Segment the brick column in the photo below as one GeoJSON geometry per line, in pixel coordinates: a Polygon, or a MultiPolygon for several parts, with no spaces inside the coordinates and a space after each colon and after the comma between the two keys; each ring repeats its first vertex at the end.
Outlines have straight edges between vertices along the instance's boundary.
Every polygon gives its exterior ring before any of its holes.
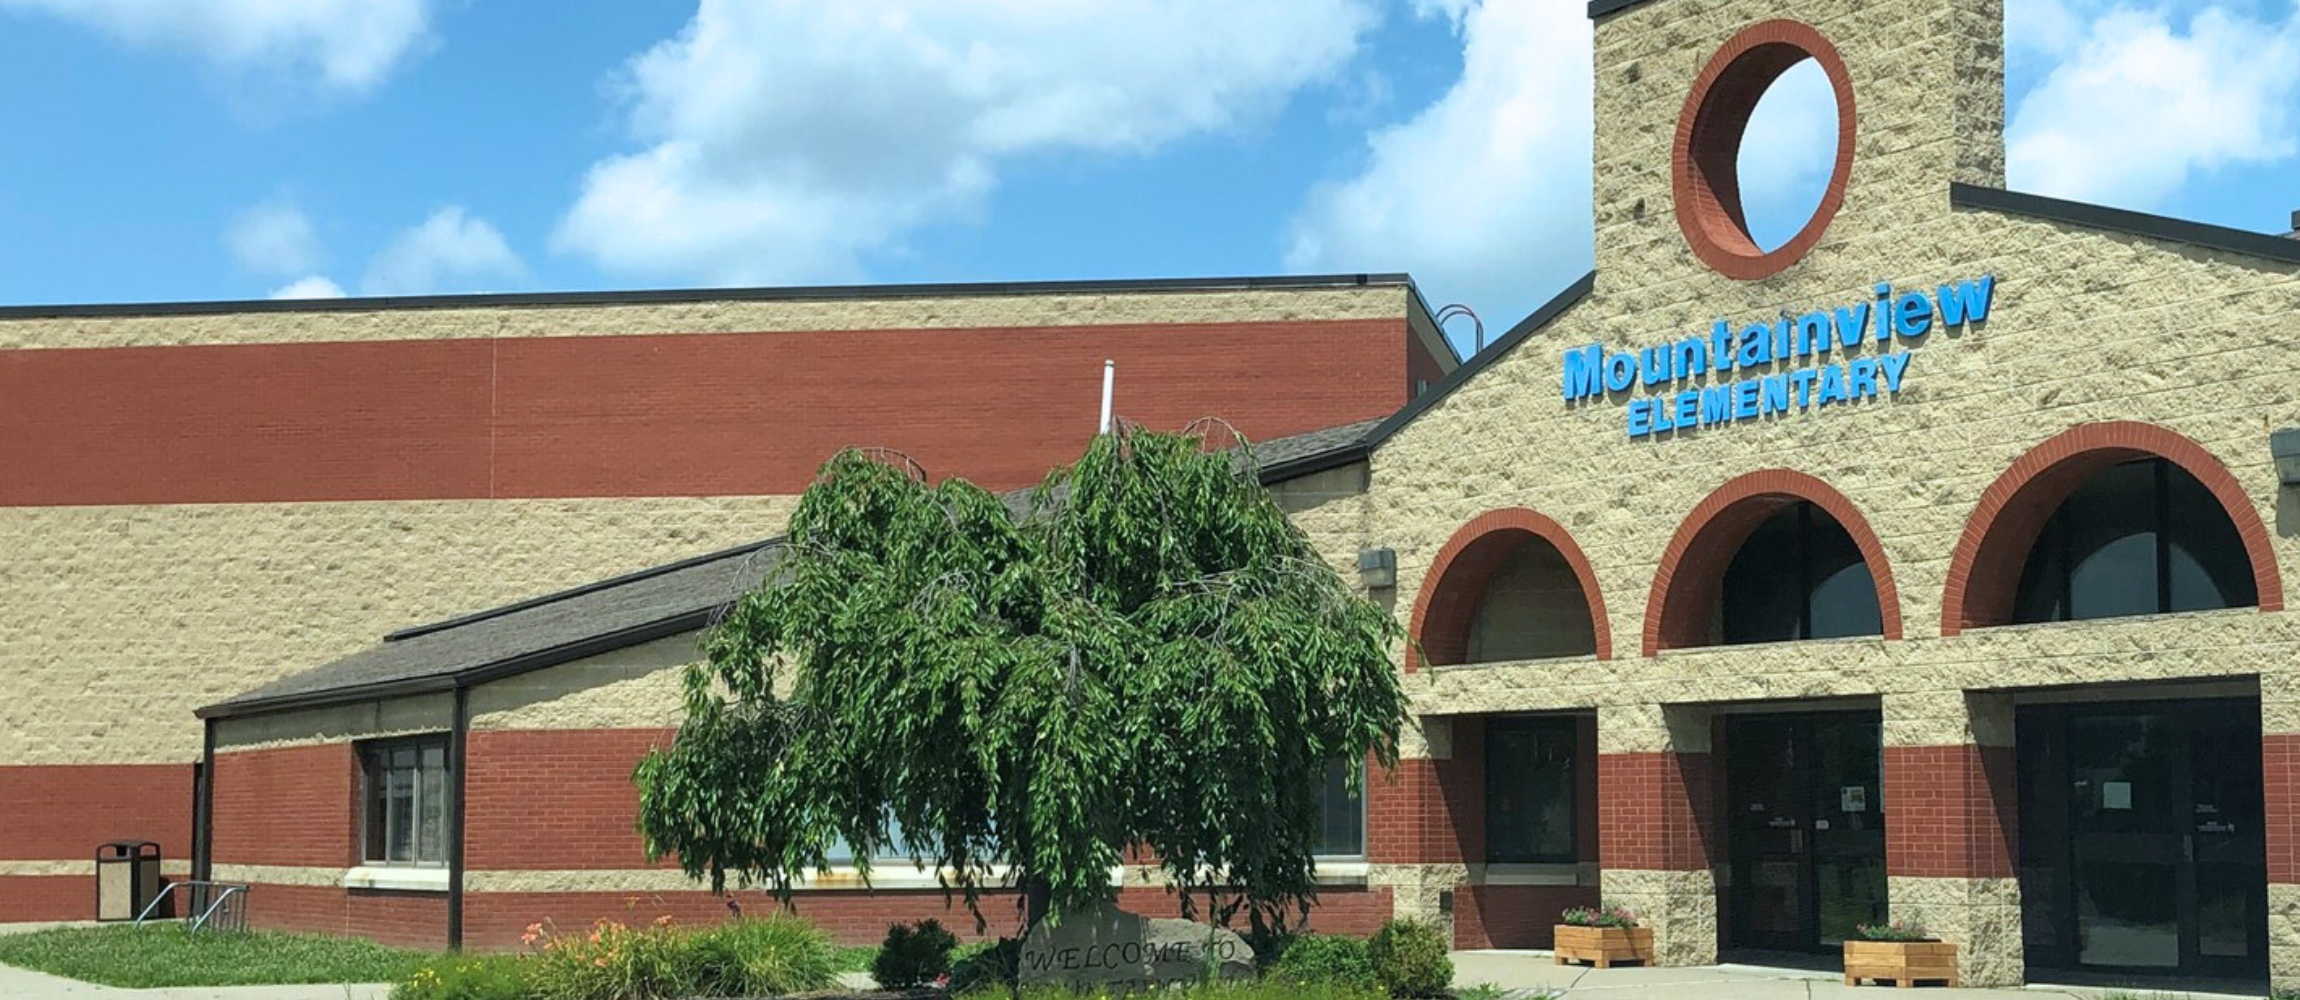
{"type": "Polygon", "coordinates": [[[2273,991],[2300,990],[2300,678],[2283,671],[2262,676],[2262,755],[2264,792],[2270,977],[2273,991]]]}
{"type": "Polygon", "coordinates": [[[1961,977],[1967,986],[2018,986],[2024,971],[2020,893],[2017,878],[2017,779],[2012,705],[2009,695],[1951,692],[1885,697],[1883,766],[1889,903],[1892,919],[1918,923],[1959,946],[1961,977]]]}
{"type": "Polygon", "coordinates": [[[1603,900],[1632,908],[1654,929],[1657,965],[1704,965],[1716,962],[1718,942],[1718,880],[1713,864],[1723,855],[1716,838],[1716,779],[1710,751],[1711,714],[1701,710],[1648,705],[1600,709],[1598,720],[1599,857],[1603,900]]]}
{"type": "Polygon", "coordinates": [[[1483,861],[1484,843],[1482,726],[1476,717],[1423,717],[1410,722],[1397,767],[1388,771],[1370,770],[1366,791],[1368,807],[1367,846],[1369,889],[1390,888],[1395,917],[1437,922],[1453,940],[1453,903],[1469,880],[1469,863],[1483,861]]]}

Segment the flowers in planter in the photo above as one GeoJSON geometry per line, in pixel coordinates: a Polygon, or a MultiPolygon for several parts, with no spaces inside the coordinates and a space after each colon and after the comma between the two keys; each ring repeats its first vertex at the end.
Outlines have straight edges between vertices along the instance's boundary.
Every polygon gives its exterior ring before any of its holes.
{"type": "Polygon", "coordinates": [[[1561,923],[1567,926],[1609,928],[1633,928],[1638,926],[1638,919],[1628,907],[1619,905],[1606,905],[1599,907],[1576,907],[1565,909],[1561,915],[1561,923]]]}
{"type": "Polygon", "coordinates": [[[1939,940],[1920,924],[1896,920],[1888,924],[1861,924],[1856,926],[1856,935],[1859,940],[1885,942],[1931,942],[1939,940]]]}

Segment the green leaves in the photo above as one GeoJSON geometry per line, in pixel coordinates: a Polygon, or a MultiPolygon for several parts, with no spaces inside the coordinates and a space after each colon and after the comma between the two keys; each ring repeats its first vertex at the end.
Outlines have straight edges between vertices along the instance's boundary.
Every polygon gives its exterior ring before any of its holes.
{"type": "Polygon", "coordinates": [[[1175,886],[1223,900],[1222,918],[1241,907],[1280,922],[1309,902],[1323,777],[1329,760],[1392,762],[1405,704],[1389,654],[1399,630],[1387,613],[1358,597],[1292,526],[1235,453],[1209,452],[1195,436],[1133,433],[1101,436],[1075,466],[1057,470],[1025,500],[1009,503],[958,479],[930,486],[910,469],[855,450],[833,457],[801,500],[774,573],[709,632],[687,686],[688,716],[673,744],[640,764],[641,829],[651,850],[718,884],[729,874],[785,893],[844,841],[862,861],[896,851],[945,874],[973,907],[981,890],[1011,884],[1035,886],[1058,914],[1104,904],[1116,895],[1110,875],[1133,847],[1149,851],[1175,886]]]}

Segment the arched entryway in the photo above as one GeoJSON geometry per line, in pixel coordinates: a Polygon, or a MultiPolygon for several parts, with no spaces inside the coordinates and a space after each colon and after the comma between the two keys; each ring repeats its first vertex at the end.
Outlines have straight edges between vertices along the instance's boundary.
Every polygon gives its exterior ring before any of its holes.
{"type": "Polygon", "coordinates": [[[1644,652],[1715,645],[1872,635],[1895,639],[1901,637],[1901,619],[1894,580],[1875,535],[1854,505],[1834,488],[1811,476],[1786,470],[1768,470],[1737,477],[1708,496],[1686,519],[1664,551],[1649,598],[1644,634],[1644,652]]]}
{"type": "Polygon", "coordinates": [[[2236,607],[2283,608],[2282,588],[2265,525],[2241,486],[2218,459],[2188,438],[2163,428],[2131,421],[2083,425],[2053,437],[2016,461],[1984,494],[1953,554],[1943,599],[1942,634],[1997,625],[2236,607]]]}
{"type": "Polygon", "coordinates": [[[1412,645],[1405,664],[1410,672],[1424,664],[1439,666],[1593,655],[1603,660],[1611,656],[1611,640],[1601,593],[1588,561],[1562,525],[1532,510],[1512,508],[1487,512],[1460,528],[1439,552],[1422,587],[1411,618],[1412,645]]]}

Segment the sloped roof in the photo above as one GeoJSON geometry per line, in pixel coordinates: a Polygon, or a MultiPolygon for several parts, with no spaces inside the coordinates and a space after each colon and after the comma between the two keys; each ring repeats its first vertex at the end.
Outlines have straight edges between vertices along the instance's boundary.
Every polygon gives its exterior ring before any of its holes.
{"type": "MultiPolygon", "coordinates": [[[[772,570],[783,548],[779,537],[638,571],[508,605],[390,633],[377,645],[313,669],[291,675],[197,710],[201,718],[223,718],[452,689],[523,673],[702,628],[720,608],[757,585],[772,570]]],[[[1267,483],[1284,477],[1271,474],[1357,447],[1380,421],[1364,421],[1255,444],[1252,450],[1267,483]]],[[[1010,505],[1025,503],[1028,490],[1005,494],[1010,505]]]]}

